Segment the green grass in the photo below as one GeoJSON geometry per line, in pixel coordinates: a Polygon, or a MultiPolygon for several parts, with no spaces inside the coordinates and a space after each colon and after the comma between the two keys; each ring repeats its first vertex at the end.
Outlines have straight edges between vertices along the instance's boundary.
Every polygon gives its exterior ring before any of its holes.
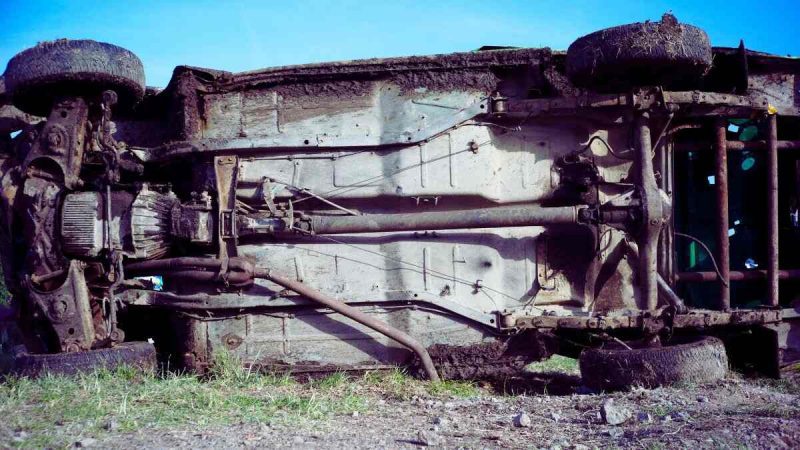
{"type": "Polygon", "coordinates": [[[541,373],[561,373],[571,375],[579,375],[580,372],[577,359],[574,359],[559,355],[552,355],[551,357],[545,360],[532,363],[525,367],[526,372],[541,373]]]}
{"type": "Polygon", "coordinates": [[[243,423],[298,423],[323,420],[340,415],[368,411],[370,403],[380,398],[408,399],[414,396],[444,398],[477,396],[482,392],[472,383],[448,381],[430,383],[412,378],[400,370],[368,373],[362,376],[350,376],[344,373],[337,373],[306,383],[298,382],[288,375],[263,374],[244,368],[234,357],[219,355],[209,376],[202,379],[192,375],[168,373],[159,376],[124,367],[113,371],[101,370],[72,377],[60,376],[46,376],[38,379],[10,378],[0,385],[0,442],[7,442],[15,436],[23,438],[9,444],[21,447],[64,447],[86,437],[98,438],[106,434],[110,423],[114,423],[114,431],[123,432],[146,428],[194,429],[243,423]]]}
{"type": "Polygon", "coordinates": [[[0,306],[7,305],[10,300],[10,294],[7,289],[4,283],[4,278],[2,268],[0,265],[0,306]]]}
{"type": "Polygon", "coordinates": [[[769,404],[755,405],[742,403],[733,407],[728,408],[722,411],[722,414],[733,417],[740,416],[765,417],[788,419],[794,418],[800,415],[800,409],[787,405],[769,404]]]}
{"type": "Polygon", "coordinates": [[[383,372],[372,372],[365,374],[361,381],[363,386],[378,390],[384,396],[399,400],[407,400],[414,397],[459,398],[478,397],[484,392],[472,382],[466,381],[457,381],[445,380],[437,382],[429,382],[418,380],[410,376],[400,369],[383,372]]]}
{"type": "Polygon", "coordinates": [[[159,376],[125,368],[111,372],[103,370],[73,377],[49,376],[34,380],[25,378],[9,379],[0,385],[0,414],[4,418],[0,426],[0,437],[6,440],[15,433],[24,432],[25,438],[12,444],[24,447],[64,446],[73,443],[63,441],[59,434],[70,436],[73,441],[78,437],[96,437],[105,433],[110,422],[120,431],[130,431],[142,428],[222,426],[239,423],[255,423],[294,422],[323,419],[339,414],[348,414],[366,409],[367,399],[357,392],[354,384],[326,382],[324,390],[298,383],[285,376],[264,375],[233,367],[233,363],[223,363],[214,370],[207,380],[188,375],[167,374],[159,376]],[[55,427],[70,431],[65,433],[52,433],[55,427]]]}

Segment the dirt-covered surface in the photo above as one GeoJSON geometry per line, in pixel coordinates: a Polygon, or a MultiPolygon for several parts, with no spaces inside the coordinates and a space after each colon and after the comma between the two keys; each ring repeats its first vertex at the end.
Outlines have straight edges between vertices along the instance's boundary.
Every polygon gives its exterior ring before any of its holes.
{"type": "MultiPolygon", "coordinates": [[[[419,381],[407,381],[415,386],[402,388],[374,383],[357,391],[364,401],[357,407],[319,419],[248,421],[222,426],[143,427],[130,431],[117,431],[112,421],[98,429],[96,424],[82,426],[54,423],[49,432],[62,437],[59,441],[78,447],[116,448],[236,448],[240,447],[295,448],[417,448],[426,446],[449,448],[800,448],[800,389],[796,379],[780,380],[747,379],[735,374],[716,384],[642,390],[608,395],[587,393],[574,374],[539,373],[531,376],[528,383],[516,382],[506,386],[514,395],[498,393],[496,385],[478,385],[476,389],[444,389],[439,392],[416,391],[419,381]],[[605,415],[599,412],[606,402],[605,415]]],[[[0,444],[13,447],[24,442],[26,432],[22,429],[10,430],[0,426],[0,444]]]]}

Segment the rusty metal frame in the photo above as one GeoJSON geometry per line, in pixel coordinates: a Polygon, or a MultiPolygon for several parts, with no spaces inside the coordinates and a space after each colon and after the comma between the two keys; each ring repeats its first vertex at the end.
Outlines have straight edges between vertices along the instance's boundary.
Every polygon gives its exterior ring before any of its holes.
{"type": "Polygon", "coordinates": [[[718,308],[724,310],[730,310],[730,247],[728,234],[729,230],[729,210],[728,199],[729,195],[728,184],[726,122],[724,118],[718,117],[714,126],[715,140],[716,171],[715,175],[717,219],[716,225],[717,257],[721,277],[719,289],[718,308]]]}
{"type": "MultiPolygon", "coordinates": [[[[800,270],[780,270],[779,265],[778,156],[779,150],[787,151],[800,149],[800,141],[779,141],[777,130],[777,114],[769,114],[767,118],[769,132],[767,141],[742,142],[738,141],[728,141],[726,137],[727,123],[724,116],[719,116],[714,124],[715,177],[715,183],[717,195],[717,227],[716,231],[717,245],[717,258],[720,274],[712,272],[682,272],[676,274],[676,282],[709,282],[716,281],[720,282],[718,307],[722,310],[730,310],[730,281],[742,281],[767,280],[767,296],[765,306],[779,308],[779,280],[793,280],[800,279],[800,270]],[[744,150],[766,150],[767,172],[766,200],[767,206],[767,254],[768,260],[766,270],[730,271],[730,249],[728,232],[729,228],[727,152],[744,150]]],[[[684,151],[701,151],[709,149],[707,145],[682,145],[677,148],[684,151]]]]}
{"type": "Polygon", "coordinates": [[[782,320],[782,311],[772,309],[723,311],[694,309],[685,314],[677,314],[669,318],[665,315],[644,311],[633,312],[629,315],[569,316],[516,316],[507,326],[521,329],[564,329],[605,331],[631,329],[658,331],[669,325],[674,329],[714,327],[719,326],[748,326],[777,323],[782,320]]]}

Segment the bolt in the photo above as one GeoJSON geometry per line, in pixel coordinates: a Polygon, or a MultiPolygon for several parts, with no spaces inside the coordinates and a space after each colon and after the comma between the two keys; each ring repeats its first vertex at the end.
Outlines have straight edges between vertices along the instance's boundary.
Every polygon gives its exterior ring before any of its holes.
{"type": "Polygon", "coordinates": [[[110,333],[109,337],[111,341],[116,342],[120,342],[124,340],[124,334],[121,330],[115,329],[110,333]]]}
{"type": "Polygon", "coordinates": [[[62,343],[63,347],[64,345],[65,352],[69,353],[73,353],[81,351],[80,347],[77,343],[73,342],[71,343],[62,343]]]}

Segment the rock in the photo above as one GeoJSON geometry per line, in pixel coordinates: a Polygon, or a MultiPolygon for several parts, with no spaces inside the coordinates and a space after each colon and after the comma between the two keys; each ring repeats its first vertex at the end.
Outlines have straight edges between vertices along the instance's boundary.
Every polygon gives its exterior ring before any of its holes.
{"type": "Polygon", "coordinates": [[[555,412],[551,412],[550,415],[550,416],[553,421],[558,423],[562,418],[559,414],[555,412]]]}
{"type": "Polygon", "coordinates": [[[587,446],[582,444],[574,444],[572,448],[575,450],[590,450],[590,447],[587,446]]]}
{"type": "Polygon", "coordinates": [[[293,443],[296,444],[304,444],[304,439],[300,436],[295,436],[293,439],[293,443]]]}
{"type": "Polygon", "coordinates": [[[613,427],[606,430],[605,430],[604,434],[613,438],[617,438],[623,436],[624,432],[620,429],[615,427],[613,427]]]}
{"type": "Polygon", "coordinates": [[[515,427],[524,427],[522,428],[530,427],[532,423],[530,416],[526,412],[522,412],[515,416],[513,422],[515,427]]]}
{"type": "Polygon", "coordinates": [[[13,437],[12,440],[17,443],[20,443],[27,439],[28,435],[28,433],[24,431],[20,430],[15,432],[13,437]]]}
{"type": "Polygon", "coordinates": [[[434,432],[422,430],[418,432],[416,442],[422,445],[427,446],[435,446],[440,444],[441,440],[440,436],[434,432]]]}
{"type": "Polygon", "coordinates": [[[624,408],[614,405],[613,399],[609,398],[603,401],[600,410],[601,418],[606,424],[613,425],[619,425],[631,418],[631,412],[624,408]]]}
{"type": "Polygon", "coordinates": [[[97,440],[93,438],[88,437],[83,439],[82,439],[74,443],[74,446],[78,448],[82,448],[89,447],[97,443],[97,440]]]}
{"type": "Polygon", "coordinates": [[[437,416],[432,421],[434,425],[442,426],[442,427],[447,425],[449,423],[448,422],[447,418],[441,416],[437,416]]]}
{"type": "Polygon", "coordinates": [[[116,420],[112,419],[105,424],[103,428],[108,431],[117,431],[120,427],[118,422],[116,420]]]}
{"type": "Polygon", "coordinates": [[[353,411],[351,415],[353,417],[359,417],[359,411],[353,411]]]}
{"type": "Polygon", "coordinates": [[[650,423],[654,420],[651,414],[647,412],[642,411],[637,413],[636,418],[637,422],[642,423],[650,423]]]}
{"type": "Polygon", "coordinates": [[[690,416],[689,414],[685,412],[680,411],[678,412],[674,412],[671,414],[671,418],[676,421],[684,422],[688,422],[690,420],[690,416]]]}

